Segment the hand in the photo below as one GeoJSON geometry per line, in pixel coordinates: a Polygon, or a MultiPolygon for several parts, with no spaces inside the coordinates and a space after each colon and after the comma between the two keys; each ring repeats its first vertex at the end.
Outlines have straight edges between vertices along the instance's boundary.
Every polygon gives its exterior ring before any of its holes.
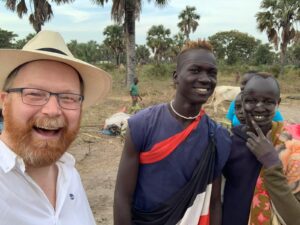
{"type": "Polygon", "coordinates": [[[267,137],[265,136],[260,128],[252,118],[250,118],[251,122],[251,123],[257,134],[257,135],[252,132],[248,131],[247,133],[249,137],[247,141],[246,145],[250,150],[263,165],[264,167],[268,168],[275,165],[279,164],[280,162],[277,151],[275,149],[272,143],[271,138],[271,130],[268,132],[267,137]]]}

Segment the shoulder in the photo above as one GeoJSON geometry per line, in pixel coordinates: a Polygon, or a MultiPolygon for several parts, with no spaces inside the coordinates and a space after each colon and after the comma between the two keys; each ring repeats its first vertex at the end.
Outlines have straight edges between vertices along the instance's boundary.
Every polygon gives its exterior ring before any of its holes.
{"type": "Polygon", "coordinates": [[[128,119],[128,123],[131,124],[138,122],[141,123],[141,120],[143,123],[148,122],[144,120],[147,119],[152,119],[160,114],[164,113],[167,107],[167,104],[157,104],[159,105],[154,105],[139,111],[128,119]]]}

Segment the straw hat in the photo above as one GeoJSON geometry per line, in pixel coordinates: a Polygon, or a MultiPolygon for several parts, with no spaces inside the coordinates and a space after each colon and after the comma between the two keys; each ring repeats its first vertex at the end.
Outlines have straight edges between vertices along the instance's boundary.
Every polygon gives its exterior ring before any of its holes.
{"type": "Polygon", "coordinates": [[[83,108],[86,108],[104,98],[111,88],[111,78],[108,73],[90,64],[75,58],[69,50],[62,37],[59,33],[51,31],[41,31],[24,46],[22,50],[10,49],[0,49],[0,88],[2,89],[7,76],[17,67],[27,62],[38,60],[51,60],[61,62],[71,66],[78,71],[82,78],[84,83],[84,95],[83,108]]]}

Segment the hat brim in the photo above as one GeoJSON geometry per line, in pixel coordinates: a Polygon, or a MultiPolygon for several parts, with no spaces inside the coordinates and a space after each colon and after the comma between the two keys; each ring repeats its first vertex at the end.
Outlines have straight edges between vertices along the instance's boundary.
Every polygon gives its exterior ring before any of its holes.
{"type": "Polygon", "coordinates": [[[3,49],[0,52],[0,87],[2,88],[7,77],[14,69],[23,64],[29,62],[39,60],[51,60],[64,63],[72,67],[79,72],[83,80],[84,84],[84,93],[83,110],[90,106],[99,102],[107,95],[111,88],[111,76],[106,72],[101,69],[76,58],[61,54],[44,51],[37,50],[27,51],[29,50],[3,49]]]}

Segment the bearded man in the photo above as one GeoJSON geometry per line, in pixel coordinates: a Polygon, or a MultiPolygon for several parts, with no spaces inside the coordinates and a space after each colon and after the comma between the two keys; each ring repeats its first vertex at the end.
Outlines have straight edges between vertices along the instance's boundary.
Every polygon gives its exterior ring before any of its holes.
{"type": "Polygon", "coordinates": [[[14,224],[23,225],[50,225],[55,224],[94,225],[95,221],[92,213],[78,173],[74,166],[75,162],[74,158],[66,151],[77,135],[83,110],[105,96],[111,85],[111,77],[102,70],[73,57],[60,34],[50,31],[41,31],[20,50],[6,49],[0,49],[1,74],[0,83],[2,90],[0,96],[3,110],[4,126],[0,142],[0,218],[1,224],[10,225],[14,224]]]}

